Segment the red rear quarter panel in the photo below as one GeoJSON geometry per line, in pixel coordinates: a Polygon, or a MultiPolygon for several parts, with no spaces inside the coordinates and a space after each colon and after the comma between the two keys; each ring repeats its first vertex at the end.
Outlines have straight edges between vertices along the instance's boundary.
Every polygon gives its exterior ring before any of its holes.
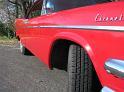
{"type": "Polygon", "coordinates": [[[104,68],[105,61],[111,58],[119,59],[124,60],[124,32],[115,31],[111,30],[106,31],[104,30],[92,30],[76,29],[56,28],[35,28],[36,25],[37,26],[46,26],[50,25],[58,26],[65,25],[65,26],[69,25],[73,26],[74,25],[80,26],[82,25],[103,26],[124,26],[124,20],[123,16],[124,12],[124,2],[120,2],[116,3],[111,3],[96,5],[85,7],[54,13],[42,16],[36,18],[30,19],[28,25],[24,25],[27,27],[25,29],[20,31],[18,29],[17,31],[21,39],[25,39],[26,42],[24,43],[26,47],[32,51],[36,56],[46,64],[50,67],[49,57],[50,59],[50,52],[53,45],[56,40],[60,39],[64,39],[72,41],[82,46],[86,50],[90,57],[92,61],[101,82],[103,86],[108,86],[118,92],[124,92],[124,80],[116,77],[107,73],[104,68]],[[117,17],[122,19],[115,21],[99,21],[100,17],[104,18],[105,17],[117,17]],[[29,28],[33,26],[34,28],[29,28]]]}

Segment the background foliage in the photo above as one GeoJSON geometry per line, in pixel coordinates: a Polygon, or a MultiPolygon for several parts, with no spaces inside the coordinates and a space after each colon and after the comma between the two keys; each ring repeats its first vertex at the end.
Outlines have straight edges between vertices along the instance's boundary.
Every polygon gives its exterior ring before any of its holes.
{"type": "Polygon", "coordinates": [[[14,35],[15,31],[14,22],[16,18],[29,18],[27,17],[29,14],[30,10],[33,6],[35,2],[40,1],[42,0],[0,0],[0,36],[7,36],[8,38],[12,38],[14,35]]]}

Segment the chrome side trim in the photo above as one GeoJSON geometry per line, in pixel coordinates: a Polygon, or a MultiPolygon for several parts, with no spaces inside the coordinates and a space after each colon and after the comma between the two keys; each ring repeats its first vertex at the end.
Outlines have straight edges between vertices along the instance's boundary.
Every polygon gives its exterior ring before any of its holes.
{"type": "Polygon", "coordinates": [[[106,63],[105,61],[105,68],[107,72],[121,78],[124,78],[124,60],[113,59],[109,59],[106,63]]]}
{"type": "Polygon", "coordinates": [[[115,91],[107,87],[103,87],[101,91],[102,92],[115,92],[115,91]]]}
{"type": "Polygon", "coordinates": [[[115,31],[119,31],[124,32],[124,26],[93,26],[83,25],[85,26],[75,25],[70,26],[66,25],[59,25],[55,26],[28,26],[28,28],[58,28],[71,29],[82,29],[91,30],[89,29],[94,30],[106,30],[115,31]]]}

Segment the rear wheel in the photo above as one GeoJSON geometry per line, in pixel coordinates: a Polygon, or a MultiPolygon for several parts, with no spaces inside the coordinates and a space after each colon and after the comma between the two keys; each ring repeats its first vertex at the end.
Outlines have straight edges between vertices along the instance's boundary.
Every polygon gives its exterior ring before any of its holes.
{"type": "Polygon", "coordinates": [[[20,51],[22,54],[23,55],[29,55],[30,53],[30,51],[26,48],[25,47],[20,41],[20,51]]]}
{"type": "MultiPolygon", "coordinates": [[[[92,77],[93,79],[93,66],[90,59],[88,55],[84,49],[77,45],[71,45],[69,49],[68,64],[68,75],[69,73],[68,78],[69,78],[68,81],[68,92],[94,92],[92,88],[93,88],[94,85],[93,84],[92,77]]],[[[95,92],[97,92],[96,90],[95,92]]]]}

